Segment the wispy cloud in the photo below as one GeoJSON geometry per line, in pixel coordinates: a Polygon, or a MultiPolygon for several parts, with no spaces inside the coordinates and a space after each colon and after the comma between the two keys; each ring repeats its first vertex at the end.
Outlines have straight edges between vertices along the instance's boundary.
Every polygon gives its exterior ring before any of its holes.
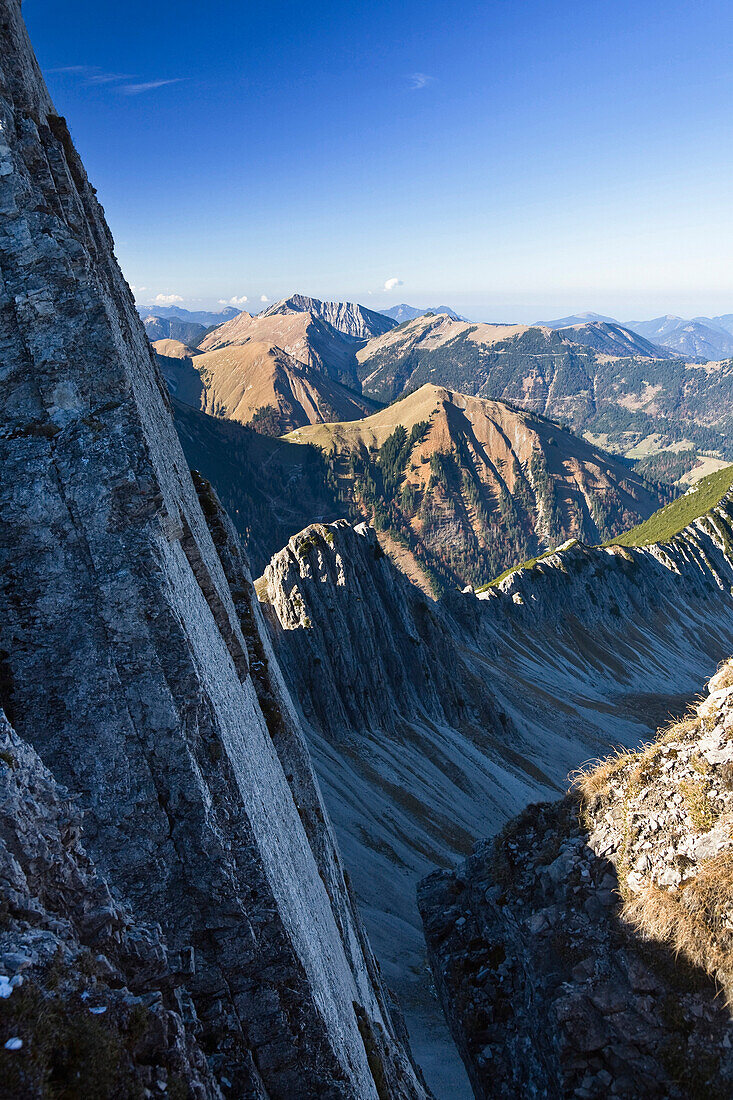
{"type": "Polygon", "coordinates": [[[420,72],[415,72],[409,75],[410,87],[414,90],[423,89],[433,82],[435,78],[428,74],[420,72]]]}
{"type": "Polygon", "coordinates": [[[100,85],[116,83],[129,80],[134,79],[134,74],[125,74],[98,72],[88,75],[86,83],[89,85],[100,85]]]}
{"type": "Polygon", "coordinates": [[[181,303],[184,299],[180,295],[174,294],[168,294],[158,293],[154,299],[154,303],[161,305],[171,305],[181,303]]]}
{"type": "Polygon", "coordinates": [[[164,78],[146,81],[142,81],[134,74],[108,72],[97,66],[81,65],[71,65],[54,68],[47,71],[52,73],[72,76],[80,79],[85,86],[102,86],[107,85],[114,86],[114,90],[124,95],[133,96],[154,90],[167,85],[180,82],[183,78],[164,78]]]}
{"type": "Polygon", "coordinates": [[[263,293],[260,297],[260,302],[265,303],[269,302],[270,299],[265,295],[263,293]]]}
{"type": "Polygon", "coordinates": [[[164,86],[180,82],[184,78],[173,78],[123,85],[118,89],[122,94],[130,96],[137,95],[160,88],[164,86]]]}
{"type": "Polygon", "coordinates": [[[218,300],[218,304],[224,306],[228,305],[233,306],[237,306],[244,305],[248,300],[247,294],[240,296],[231,296],[228,300],[222,299],[218,300]]]}
{"type": "Polygon", "coordinates": [[[46,71],[56,74],[67,74],[84,75],[94,71],[91,67],[84,65],[74,65],[70,66],[66,66],[51,68],[46,71]]]}
{"type": "Polygon", "coordinates": [[[396,277],[391,277],[386,280],[384,284],[384,291],[390,292],[399,287],[403,285],[403,281],[396,277]]]}

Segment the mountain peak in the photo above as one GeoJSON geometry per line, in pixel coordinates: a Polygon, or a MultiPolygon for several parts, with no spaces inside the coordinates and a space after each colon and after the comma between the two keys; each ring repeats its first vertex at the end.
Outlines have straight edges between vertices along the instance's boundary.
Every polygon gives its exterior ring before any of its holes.
{"type": "Polygon", "coordinates": [[[358,303],[324,301],[297,293],[270,306],[259,316],[268,317],[280,314],[309,313],[324,320],[340,333],[358,340],[366,340],[384,333],[395,327],[395,321],[358,303]]]}

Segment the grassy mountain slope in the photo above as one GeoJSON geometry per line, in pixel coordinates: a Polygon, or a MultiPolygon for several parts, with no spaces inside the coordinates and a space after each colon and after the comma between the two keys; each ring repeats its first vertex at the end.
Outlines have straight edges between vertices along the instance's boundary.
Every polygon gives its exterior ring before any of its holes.
{"type": "Polygon", "coordinates": [[[637,476],[626,466],[543,417],[496,402],[460,394],[428,384],[407,397],[365,419],[350,423],[313,425],[290,433],[290,441],[315,443],[332,456],[344,496],[379,529],[383,545],[410,577],[427,588],[486,581],[508,566],[570,537],[599,542],[655,512],[665,492],[637,476]]]}
{"type": "Polygon", "coordinates": [[[165,376],[172,391],[178,399],[204,412],[254,426],[267,434],[278,435],[304,424],[362,416],[374,410],[375,403],[354,393],[316,368],[302,363],[277,346],[251,340],[244,344],[228,346],[193,356],[185,356],[183,346],[169,346],[171,342],[161,341],[167,353],[160,361],[165,376]]]}
{"type": "MultiPolygon", "coordinates": [[[[624,546],[637,547],[666,542],[673,538],[695,520],[707,513],[719,503],[723,497],[733,486],[733,466],[729,466],[706,477],[699,482],[686,494],[657,511],[650,518],[613,540],[615,544],[624,546]]],[[[726,536],[729,542],[733,539],[733,532],[727,531],[726,536]]]]}
{"type": "Polygon", "coordinates": [[[230,346],[238,346],[253,342],[280,349],[297,360],[337,381],[344,383],[361,393],[361,385],[357,376],[356,352],[364,343],[340,332],[322,318],[307,312],[251,316],[245,312],[208,333],[198,346],[202,353],[230,346]]]}

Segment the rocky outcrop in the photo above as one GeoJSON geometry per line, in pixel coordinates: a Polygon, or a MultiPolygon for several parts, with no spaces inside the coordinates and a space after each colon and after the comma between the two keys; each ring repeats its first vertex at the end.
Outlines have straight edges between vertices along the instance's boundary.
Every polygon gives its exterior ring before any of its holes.
{"type": "Polygon", "coordinates": [[[145,922],[160,923],[172,956],[188,960],[185,983],[202,1023],[201,1043],[221,1084],[246,1097],[419,1097],[424,1092],[399,1042],[359,924],[345,889],[339,859],[297,723],[285,724],[286,750],[272,729],[263,691],[279,698],[275,662],[256,669],[239,614],[249,580],[242,560],[221,563],[172,424],[166,390],[129,291],[115,262],[109,231],[65,125],[50,102],[23,26],[18,0],[8,0],[0,15],[0,342],[2,347],[0,532],[0,699],[17,732],[76,797],[85,815],[85,845],[99,872],[145,922]]]}
{"type": "Polygon", "coordinates": [[[497,830],[526,804],[563,793],[568,772],[616,744],[632,746],[649,737],[670,713],[679,713],[724,656],[733,651],[733,565],[730,533],[733,515],[730,496],[663,546],[590,548],[576,543],[513,574],[485,594],[451,593],[435,604],[406,581],[382,552],[372,529],[340,523],[308,527],[274,558],[256,587],[272,624],[275,648],[300,709],[327,805],[333,817],[378,958],[401,996],[418,1052],[441,1049],[435,1008],[423,979],[424,943],[414,895],[416,881],[435,866],[448,867],[469,852],[474,840],[497,830]]]}
{"type": "Polygon", "coordinates": [[[730,1096],[733,1089],[733,1024],[730,1011],[733,970],[733,784],[733,662],[711,680],[709,698],[641,751],[618,754],[578,777],[578,794],[559,803],[530,807],[493,842],[483,842],[459,871],[433,874],[420,885],[420,901],[433,971],[449,1020],[478,1097],[651,1097],[730,1096]]]}
{"type": "Polygon", "coordinates": [[[321,318],[338,331],[354,339],[365,340],[385,333],[394,327],[397,322],[383,313],[374,311],[356,303],[322,301],[306,295],[295,294],[290,297],[272,304],[262,312],[264,317],[301,313],[309,313],[321,318]]]}
{"type": "Polygon", "coordinates": [[[213,1100],[222,1096],[194,1034],[200,1030],[192,1003],[180,986],[194,962],[193,954],[170,960],[158,926],[139,924],[100,879],[80,843],[82,817],[64,789],[59,788],[32,748],[18,737],[0,711],[0,892],[3,908],[0,936],[0,1095],[18,1100],[51,1095],[90,1095],[109,1097],[188,1095],[199,1100],[213,1100]]]}

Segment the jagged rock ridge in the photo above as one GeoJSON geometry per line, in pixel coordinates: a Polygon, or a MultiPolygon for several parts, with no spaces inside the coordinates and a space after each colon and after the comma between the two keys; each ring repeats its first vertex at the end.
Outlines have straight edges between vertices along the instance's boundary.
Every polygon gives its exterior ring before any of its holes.
{"type": "Polygon", "coordinates": [[[733,646],[733,499],[731,494],[664,546],[591,548],[576,544],[508,577],[483,595],[451,593],[435,604],[403,578],[382,552],[373,529],[341,523],[307,528],[275,557],[256,587],[273,626],[276,649],[301,710],[316,766],[379,959],[402,996],[417,1051],[440,1050],[435,1011],[420,976],[424,947],[413,891],[417,879],[436,865],[451,866],[480,837],[497,828],[526,804],[564,791],[568,772],[613,744],[637,745],[668,715],[682,708],[733,646]]]}
{"type": "Polygon", "coordinates": [[[228,570],[214,545],[171,421],[167,395],[130,293],[114,260],[111,237],[62,118],[54,111],[28,41],[17,0],[9,0],[0,14],[0,310],[3,378],[0,446],[4,475],[0,491],[2,591],[0,603],[1,701],[19,734],[76,796],[85,814],[85,844],[100,873],[130,902],[138,919],[161,923],[172,953],[193,953],[197,963],[186,981],[203,1025],[202,1041],[220,1081],[227,1077],[236,1096],[420,1096],[424,1093],[397,1039],[386,999],[352,904],[300,731],[259,628],[247,572],[211,493],[199,487],[228,570]]]}
{"type": "Polygon", "coordinates": [[[729,1003],[733,986],[732,893],[733,661],[711,679],[709,698],[644,749],[611,758],[579,778],[580,796],[527,809],[495,842],[483,842],[459,871],[434,874],[420,886],[420,899],[433,970],[456,1040],[469,1069],[476,1096],[651,1097],[729,1096],[733,1090],[733,1026],[729,1003]]]}
{"type": "Polygon", "coordinates": [[[321,318],[338,331],[347,336],[360,340],[366,340],[384,333],[393,328],[397,322],[383,313],[374,311],[356,303],[322,301],[306,295],[295,294],[269,306],[261,314],[265,317],[286,314],[308,313],[321,318]]]}

